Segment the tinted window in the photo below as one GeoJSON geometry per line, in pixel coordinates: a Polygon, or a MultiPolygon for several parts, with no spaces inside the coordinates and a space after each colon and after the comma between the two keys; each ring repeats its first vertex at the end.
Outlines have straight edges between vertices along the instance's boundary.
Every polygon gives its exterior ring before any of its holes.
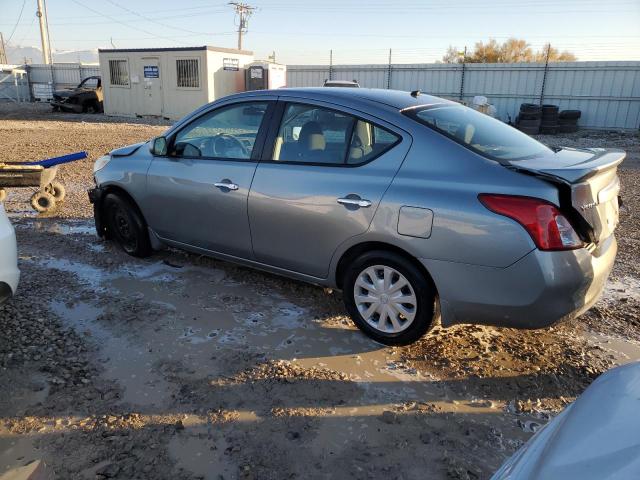
{"type": "Polygon", "coordinates": [[[220,108],[202,116],[190,123],[178,133],[174,142],[172,156],[240,159],[250,159],[259,128],[267,108],[267,102],[251,102],[220,108]]]}
{"type": "Polygon", "coordinates": [[[395,144],[400,139],[396,135],[370,123],[340,112],[310,105],[288,104],[285,110],[276,140],[273,157],[277,161],[304,162],[308,163],[342,165],[348,164],[355,165],[367,162],[395,144]]]}
{"type": "Polygon", "coordinates": [[[443,104],[408,110],[405,114],[437,131],[442,133],[474,151],[489,158],[500,160],[515,160],[527,158],[550,152],[549,148],[525,134],[493,118],[469,108],[455,104],[443,104]]]}

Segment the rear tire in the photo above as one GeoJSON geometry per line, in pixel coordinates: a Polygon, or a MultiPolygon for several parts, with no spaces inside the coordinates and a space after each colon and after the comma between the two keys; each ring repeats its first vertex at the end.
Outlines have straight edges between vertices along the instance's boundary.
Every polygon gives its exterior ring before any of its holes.
{"type": "Polygon", "coordinates": [[[436,290],[430,279],[415,265],[404,257],[395,253],[386,251],[372,251],[363,254],[352,261],[345,271],[343,283],[343,296],[346,309],[357,327],[375,341],[387,345],[406,345],[414,342],[423,336],[433,326],[436,290]]]}
{"type": "Polygon", "coordinates": [[[95,106],[95,102],[86,102],[83,104],[82,111],[84,113],[88,113],[92,114],[97,113],[98,110],[96,104],[95,106]]]}
{"type": "Polygon", "coordinates": [[[121,248],[129,255],[142,258],[150,255],[152,251],[151,247],[146,223],[136,206],[128,199],[120,195],[113,193],[108,193],[104,199],[104,208],[103,212],[107,227],[109,237],[116,241],[121,248]]]}

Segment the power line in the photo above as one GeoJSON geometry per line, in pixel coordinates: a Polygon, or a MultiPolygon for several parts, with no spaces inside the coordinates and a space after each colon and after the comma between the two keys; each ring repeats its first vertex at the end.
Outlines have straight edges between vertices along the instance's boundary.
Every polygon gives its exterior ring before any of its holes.
{"type": "Polygon", "coordinates": [[[10,35],[6,41],[7,45],[10,42],[22,18],[22,17],[26,2],[26,0],[23,0],[23,3],[17,20],[10,35]]]}
{"type": "Polygon", "coordinates": [[[117,7],[149,22],[151,22],[164,27],[179,31],[187,32],[187,33],[199,35],[209,35],[209,33],[203,32],[199,32],[173,26],[169,24],[162,22],[156,20],[145,16],[139,13],[121,5],[117,3],[113,0],[107,0],[108,2],[117,7]]]}
{"type": "MultiPolygon", "coordinates": [[[[116,18],[98,11],[84,4],[77,0],[72,0],[72,2],[77,4],[90,11],[96,14],[104,17],[114,22],[133,29],[143,32],[156,38],[158,38],[171,41],[172,42],[176,40],[167,37],[161,36],[147,30],[137,27],[132,26],[116,18]]],[[[178,42],[184,44],[184,42],[178,42]]]]}
{"type": "Polygon", "coordinates": [[[229,2],[229,5],[233,6],[234,9],[238,18],[238,50],[242,50],[242,36],[248,32],[248,19],[253,13],[256,8],[244,3],[236,2],[229,2]]]}

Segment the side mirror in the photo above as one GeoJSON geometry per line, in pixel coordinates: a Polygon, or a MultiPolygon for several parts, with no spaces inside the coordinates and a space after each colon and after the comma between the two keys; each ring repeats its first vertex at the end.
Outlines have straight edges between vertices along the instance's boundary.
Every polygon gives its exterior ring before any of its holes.
{"type": "Polygon", "coordinates": [[[167,156],[167,141],[166,137],[159,136],[153,139],[151,143],[150,150],[151,154],[155,156],[167,156]]]}

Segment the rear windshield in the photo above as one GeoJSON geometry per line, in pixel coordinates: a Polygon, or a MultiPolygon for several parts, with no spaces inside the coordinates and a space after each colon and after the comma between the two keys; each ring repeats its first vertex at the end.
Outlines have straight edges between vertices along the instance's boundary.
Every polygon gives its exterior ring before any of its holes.
{"type": "Polygon", "coordinates": [[[549,153],[550,149],[534,139],[496,119],[467,107],[457,104],[439,104],[415,108],[402,112],[410,117],[423,124],[441,133],[481,155],[496,160],[511,161],[534,157],[549,153]]]}

